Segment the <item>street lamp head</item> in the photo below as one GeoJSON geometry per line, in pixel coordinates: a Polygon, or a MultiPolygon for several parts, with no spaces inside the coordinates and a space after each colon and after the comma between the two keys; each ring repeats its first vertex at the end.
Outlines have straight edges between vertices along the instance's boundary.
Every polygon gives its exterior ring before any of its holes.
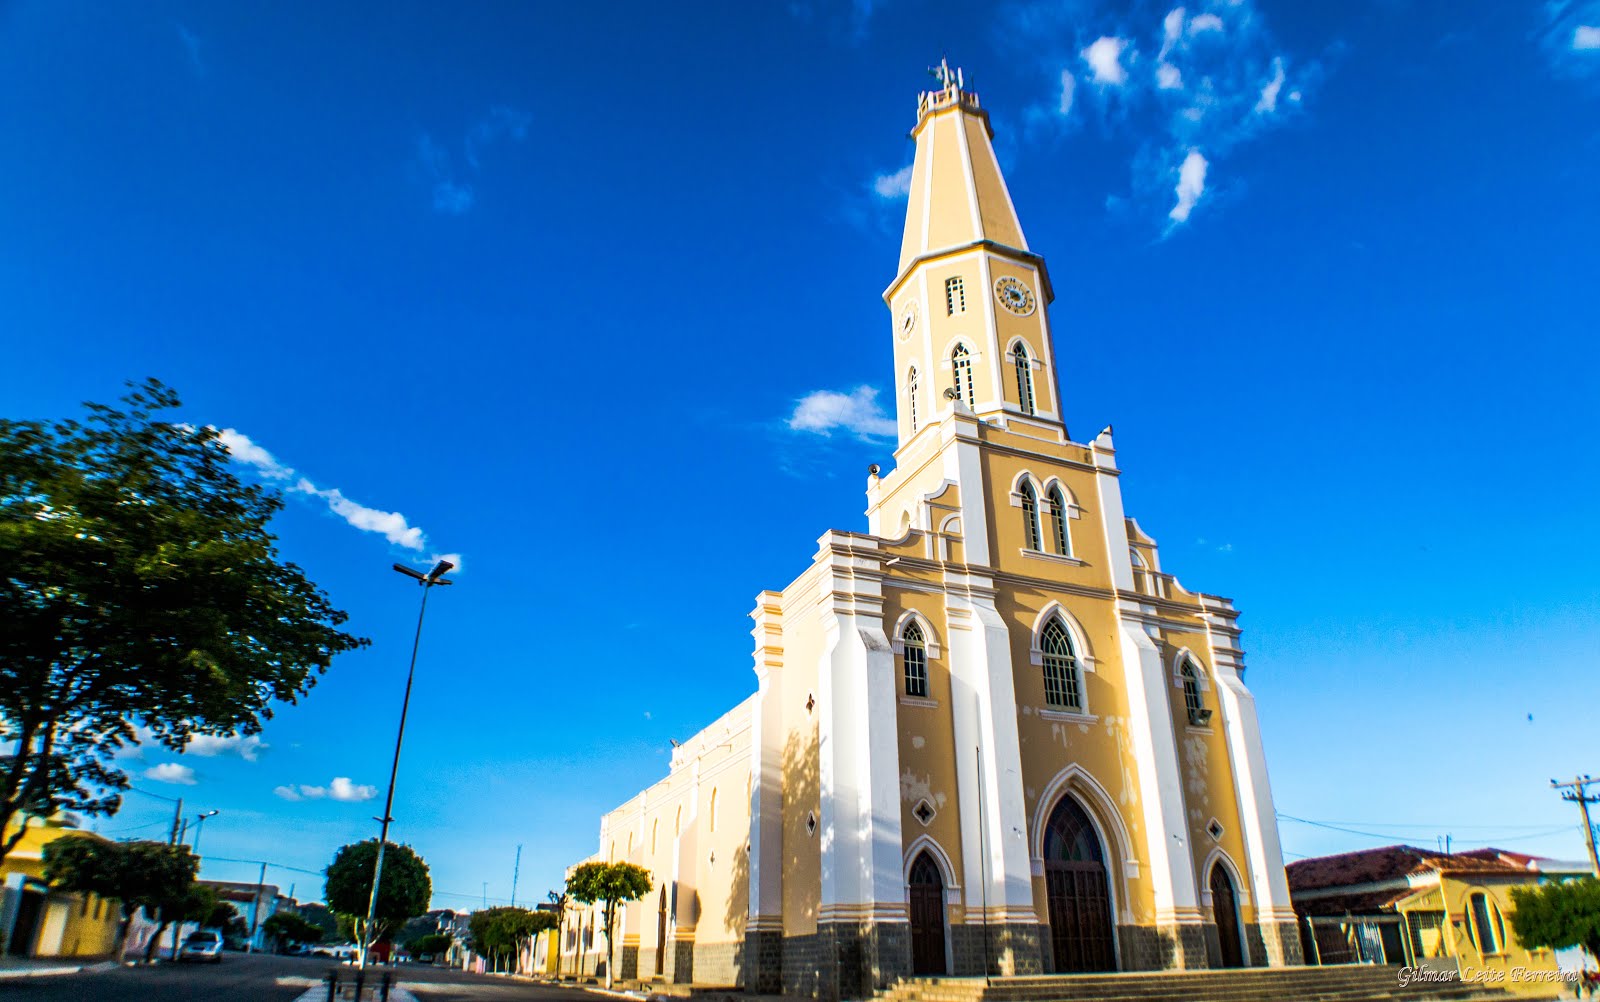
{"type": "Polygon", "coordinates": [[[392,568],[398,572],[413,578],[423,583],[427,580],[426,576],[416,570],[401,564],[395,563],[392,568]]]}
{"type": "Polygon", "coordinates": [[[446,560],[440,560],[428,575],[426,580],[430,583],[439,583],[443,575],[454,569],[455,566],[453,562],[446,560]]]}
{"type": "Polygon", "coordinates": [[[220,809],[213,809],[198,815],[202,818],[208,818],[216,815],[220,813],[220,809]]]}

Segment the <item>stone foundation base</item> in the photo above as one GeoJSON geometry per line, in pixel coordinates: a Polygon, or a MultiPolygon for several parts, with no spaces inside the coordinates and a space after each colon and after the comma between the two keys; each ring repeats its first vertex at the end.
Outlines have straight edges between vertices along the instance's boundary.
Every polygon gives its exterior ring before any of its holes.
{"type": "Polygon", "coordinates": [[[1196,924],[1159,926],[1120,925],[1116,928],[1120,952],[1121,970],[1130,971],[1207,969],[1210,965],[1204,926],[1196,924]]]}
{"type": "Polygon", "coordinates": [[[639,966],[639,947],[625,945],[620,948],[617,977],[626,980],[634,980],[638,978],[639,966]]]}
{"type": "Polygon", "coordinates": [[[700,984],[723,986],[744,985],[743,964],[745,947],[742,941],[725,943],[695,943],[693,954],[694,980],[700,984]]]}
{"type": "Polygon", "coordinates": [[[747,933],[745,938],[742,986],[746,992],[764,995],[777,995],[783,992],[783,938],[779,930],[767,930],[747,933]]]}
{"type": "Polygon", "coordinates": [[[1299,966],[1305,963],[1303,947],[1297,924],[1292,922],[1284,922],[1246,926],[1246,936],[1250,949],[1251,963],[1255,966],[1299,966]]]}
{"type": "Polygon", "coordinates": [[[907,923],[823,923],[813,935],[782,938],[782,994],[806,996],[826,1002],[849,998],[863,998],[903,977],[910,976],[910,935],[907,923]]]}
{"type": "Polygon", "coordinates": [[[675,940],[669,940],[668,971],[668,980],[677,984],[691,984],[694,980],[694,942],[679,942],[675,940]]]}
{"type": "MultiPolygon", "coordinates": [[[[1043,928],[1036,924],[992,924],[988,926],[988,974],[996,976],[1016,976],[1040,974],[1047,970],[1046,944],[1043,928]]],[[[952,957],[947,958],[957,976],[985,974],[984,925],[958,925],[949,928],[952,957]]]]}

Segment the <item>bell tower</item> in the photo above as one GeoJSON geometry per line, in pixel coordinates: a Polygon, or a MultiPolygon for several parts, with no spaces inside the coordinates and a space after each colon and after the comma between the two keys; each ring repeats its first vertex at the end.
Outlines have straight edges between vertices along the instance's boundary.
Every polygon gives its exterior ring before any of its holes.
{"type": "Polygon", "coordinates": [[[932,72],[940,87],[919,95],[917,123],[911,134],[916,143],[898,273],[883,295],[893,317],[898,444],[901,448],[954,407],[1001,426],[1034,425],[1047,434],[1064,435],[1051,336],[1045,308],[1054,297],[1043,259],[1029,249],[992,145],[993,130],[976,94],[965,87],[963,73],[943,62],[932,72]]]}

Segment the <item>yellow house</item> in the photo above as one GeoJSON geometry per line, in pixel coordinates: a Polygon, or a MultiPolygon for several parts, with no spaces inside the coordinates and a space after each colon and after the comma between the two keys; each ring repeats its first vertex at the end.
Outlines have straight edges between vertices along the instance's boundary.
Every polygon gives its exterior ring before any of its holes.
{"type": "MultiPolygon", "coordinates": [[[[667,775],[601,818],[597,857],[641,864],[656,878],[649,896],[622,911],[615,964],[620,978],[741,986],[749,991],[830,999],[863,997],[905,975],[963,975],[1287,965],[1301,962],[1254,699],[1245,683],[1237,610],[1229,599],[1186,587],[1164,569],[1158,543],[1125,513],[1111,427],[1081,441],[1067,432],[1062,374],[1076,367],[1082,338],[1053,328],[1048,309],[1056,291],[1043,257],[1030,247],[996,159],[988,115],[959,72],[940,66],[938,87],[917,97],[907,212],[898,262],[884,262],[898,445],[866,478],[866,532],[830,531],[786,587],[757,594],[753,615],[755,693],[674,749],[667,775]]],[[[569,914],[562,941],[570,963],[599,949],[591,909],[569,914]]]]}
{"type": "Polygon", "coordinates": [[[1587,872],[1587,868],[1491,849],[1449,854],[1401,845],[1294,861],[1287,869],[1308,962],[1324,964],[1363,963],[1401,964],[1528,995],[1553,996],[1560,990],[1555,954],[1549,949],[1528,949],[1518,942],[1508,917],[1514,912],[1511,889],[1536,886],[1542,878],[1587,872]]]}
{"type": "Polygon", "coordinates": [[[0,864],[0,943],[8,955],[39,958],[62,957],[89,958],[110,956],[115,948],[121,916],[120,902],[89,894],[64,893],[50,889],[43,879],[42,849],[46,844],[64,835],[97,839],[101,836],[79,831],[71,820],[65,817],[47,820],[34,818],[20,843],[0,864]]]}

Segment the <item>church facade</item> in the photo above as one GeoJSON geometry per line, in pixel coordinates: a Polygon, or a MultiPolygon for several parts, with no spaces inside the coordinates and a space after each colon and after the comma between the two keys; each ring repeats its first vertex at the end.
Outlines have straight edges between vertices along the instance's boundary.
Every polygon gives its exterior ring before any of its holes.
{"type": "MultiPolygon", "coordinates": [[[[1111,428],[1080,444],[1066,435],[1048,306],[1054,294],[1044,260],[1029,247],[994,154],[989,118],[956,73],[943,72],[938,89],[919,96],[915,157],[897,274],[883,295],[891,317],[898,438],[893,471],[867,477],[868,531],[824,533],[808,567],[782,590],[760,592],[752,613],[756,693],[674,751],[668,776],[603,817],[597,859],[630,861],[651,870],[656,888],[620,918],[614,960],[619,977],[737,986],[755,992],[858,999],[902,976],[1138,970],[1301,963],[1254,701],[1244,684],[1238,613],[1228,599],[1189,590],[1163,570],[1157,543],[1124,511],[1111,428]]],[[[572,910],[561,936],[567,972],[600,960],[594,911],[572,910]]]]}

